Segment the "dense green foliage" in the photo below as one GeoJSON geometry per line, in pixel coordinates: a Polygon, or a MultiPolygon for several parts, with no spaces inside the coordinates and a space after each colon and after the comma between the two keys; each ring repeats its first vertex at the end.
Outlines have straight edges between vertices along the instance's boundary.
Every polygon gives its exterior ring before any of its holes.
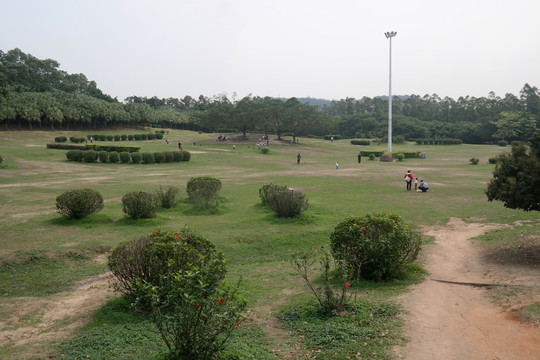
{"type": "Polygon", "coordinates": [[[390,212],[380,212],[378,213],[369,213],[362,217],[349,217],[340,222],[334,229],[331,235],[331,250],[335,258],[339,261],[343,261],[347,270],[352,278],[358,279],[363,278],[378,281],[396,277],[401,272],[404,265],[415,260],[420,249],[421,241],[421,235],[408,227],[404,222],[401,216],[390,212]]]}
{"type": "Polygon", "coordinates": [[[503,202],[505,207],[529,211],[533,210],[540,211],[540,129],[534,133],[529,142],[529,148],[523,142],[517,145],[513,145],[511,153],[507,153],[500,155],[497,159],[495,171],[486,191],[486,194],[489,201],[497,200],[503,202]]]}
{"type": "Polygon", "coordinates": [[[91,189],[78,189],[74,190],[68,191],[60,195],[56,199],[56,207],[58,212],[70,219],[80,219],[97,212],[101,211],[103,208],[103,196],[98,192],[91,189]]]}
{"type": "Polygon", "coordinates": [[[154,191],[160,203],[160,207],[168,209],[174,207],[176,204],[176,199],[179,192],[178,188],[173,186],[169,186],[165,189],[160,185],[158,190],[154,191]]]}
{"type": "Polygon", "coordinates": [[[134,219],[148,218],[152,218],[156,216],[156,213],[160,206],[159,200],[155,194],[154,194],[141,191],[137,192],[131,192],[126,194],[122,197],[123,211],[125,214],[134,219]]]}
{"type": "Polygon", "coordinates": [[[271,186],[265,194],[267,206],[276,213],[278,217],[294,217],[303,213],[308,207],[308,200],[303,192],[289,188],[286,186],[271,186]]]}
{"type": "Polygon", "coordinates": [[[189,197],[192,203],[203,208],[207,208],[216,205],[218,200],[219,191],[221,190],[222,184],[221,180],[213,177],[207,176],[200,177],[195,177],[188,180],[186,190],[189,197]]]}

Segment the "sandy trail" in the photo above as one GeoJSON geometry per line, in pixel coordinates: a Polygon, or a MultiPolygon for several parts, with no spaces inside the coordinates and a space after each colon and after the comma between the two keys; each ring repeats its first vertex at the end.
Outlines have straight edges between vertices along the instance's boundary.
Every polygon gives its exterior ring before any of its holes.
{"type": "Polygon", "coordinates": [[[491,360],[540,360],[540,327],[521,322],[504,309],[489,301],[486,295],[487,289],[475,287],[437,282],[429,279],[440,279],[465,282],[492,283],[500,283],[538,286],[538,271],[534,274],[513,269],[508,270],[485,264],[480,261],[481,255],[478,245],[468,239],[482,234],[495,228],[495,225],[475,224],[468,224],[459,219],[451,219],[447,226],[429,231],[428,235],[436,236],[436,245],[426,248],[426,259],[425,266],[430,273],[427,280],[413,287],[411,291],[399,298],[407,311],[405,317],[405,335],[410,341],[403,347],[396,348],[395,353],[399,359],[430,360],[462,360],[466,359],[491,360]]]}

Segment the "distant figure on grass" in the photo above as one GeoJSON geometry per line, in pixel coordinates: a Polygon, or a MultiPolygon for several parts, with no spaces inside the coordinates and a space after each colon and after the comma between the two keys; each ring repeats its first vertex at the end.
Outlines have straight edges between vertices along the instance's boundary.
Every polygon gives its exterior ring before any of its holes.
{"type": "Polygon", "coordinates": [[[418,178],[415,178],[414,183],[415,187],[415,191],[417,191],[418,183],[418,178]]]}
{"type": "Polygon", "coordinates": [[[360,165],[362,157],[362,156],[360,152],[358,155],[358,162],[360,165]]]}
{"type": "Polygon", "coordinates": [[[301,159],[301,155],[302,154],[298,153],[297,158],[297,164],[299,164],[301,159]]]}
{"type": "Polygon", "coordinates": [[[427,192],[429,188],[428,183],[423,180],[421,180],[420,183],[419,187],[419,191],[423,192],[427,192]]]}
{"type": "Polygon", "coordinates": [[[194,137],[192,141],[194,146],[195,144],[196,146],[196,141],[194,137]]]}
{"type": "Polygon", "coordinates": [[[182,143],[180,142],[178,142],[178,147],[180,150],[180,151],[184,150],[182,148],[182,143]]]}
{"type": "Polygon", "coordinates": [[[235,144],[233,144],[233,150],[237,149],[236,148],[235,144]]]}
{"type": "Polygon", "coordinates": [[[406,190],[409,191],[411,190],[412,183],[413,179],[413,175],[411,174],[411,170],[408,170],[404,177],[404,179],[406,182],[406,190]]]}
{"type": "Polygon", "coordinates": [[[336,169],[339,169],[339,162],[336,162],[336,169]]]}
{"type": "Polygon", "coordinates": [[[168,143],[170,142],[168,138],[166,140],[166,144],[170,144],[168,143]]]}

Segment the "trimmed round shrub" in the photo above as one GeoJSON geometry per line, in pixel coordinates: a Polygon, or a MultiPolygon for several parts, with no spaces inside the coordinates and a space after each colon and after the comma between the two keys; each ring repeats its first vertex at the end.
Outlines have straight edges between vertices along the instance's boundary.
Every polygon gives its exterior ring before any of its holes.
{"type": "Polygon", "coordinates": [[[75,161],[82,162],[83,160],[84,151],[82,150],[70,150],[66,152],[66,156],[69,161],[75,161]]]}
{"type": "Polygon", "coordinates": [[[404,265],[415,260],[419,252],[421,244],[421,235],[410,229],[403,221],[402,217],[394,213],[388,212],[380,212],[378,213],[369,213],[362,217],[349,217],[340,222],[334,229],[330,237],[332,254],[337,261],[343,261],[350,272],[349,276],[355,279],[363,278],[378,281],[398,277],[404,265]]]}
{"type": "Polygon", "coordinates": [[[65,136],[57,136],[59,137],[55,137],[55,142],[60,143],[66,142],[67,141],[67,137],[65,136]]]}
{"type": "Polygon", "coordinates": [[[497,143],[498,146],[505,147],[508,145],[508,142],[504,140],[499,140],[497,143]]]}
{"type": "Polygon", "coordinates": [[[97,140],[99,137],[99,141],[105,141],[107,140],[107,136],[103,134],[101,134],[99,135],[95,137],[94,136],[94,140],[97,140]]]}
{"type": "Polygon", "coordinates": [[[471,165],[477,165],[479,163],[479,159],[478,159],[474,157],[470,159],[469,160],[471,165]]]}
{"type": "Polygon", "coordinates": [[[148,138],[146,133],[142,133],[144,134],[140,134],[141,140],[147,140],[148,138]]]}
{"type": "Polygon", "coordinates": [[[488,163],[491,164],[496,164],[498,160],[498,158],[496,157],[492,157],[488,159],[488,163]]]}
{"type": "Polygon", "coordinates": [[[163,152],[164,158],[164,162],[170,163],[174,161],[174,157],[173,152],[163,152]]]}
{"type": "Polygon", "coordinates": [[[165,157],[163,153],[161,152],[157,152],[153,153],[155,163],[163,163],[165,161],[165,157]]]}
{"type": "Polygon", "coordinates": [[[126,194],[122,197],[123,211],[125,214],[134,219],[147,218],[152,218],[156,216],[156,213],[160,206],[159,201],[156,195],[146,192],[140,191],[138,192],[131,192],[126,194]]]}
{"type": "Polygon", "coordinates": [[[120,137],[122,141],[126,141],[128,137],[129,136],[125,134],[121,134],[123,135],[120,135],[120,137]]]}
{"type": "Polygon", "coordinates": [[[179,188],[172,186],[166,187],[168,188],[164,190],[161,185],[160,185],[159,189],[154,192],[158,199],[162,208],[166,208],[168,209],[174,207],[176,204],[176,199],[179,192],[179,188]]]}
{"type": "Polygon", "coordinates": [[[121,139],[121,135],[114,135],[114,141],[120,141],[121,139]]]}
{"type": "Polygon", "coordinates": [[[217,205],[218,194],[222,187],[222,183],[219,179],[207,176],[200,177],[195,177],[188,180],[186,190],[190,199],[195,205],[200,206],[205,208],[209,207],[213,205],[217,205]]]}
{"type": "Polygon", "coordinates": [[[182,161],[186,161],[184,162],[190,161],[191,157],[191,153],[188,151],[183,151],[183,157],[182,161]]]}
{"type": "Polygon", "coordinates": [[[98,152],[97,152],[93,150],[85,150],[83,154],[83,158],[84,162],[89,163],[93,163],[97,161],[98,157],[98,152]]]}
{"type": "Polygon", "coordinates": [[[132,134],[131,134],[127,135],[128,142],[129,141],[131,141],[135,139],[135,136],[132,134]]]}
{"type": "Polygon", "coordinates": [[[308,200],[302,192],[293,190],[286,187],[274,187],[268,195],[267,200],[268,207],[274,211],[275,211],[278,217],[294,217],[299,215],[308,208],[308,200]]]}
{"type": "Polygon", "coordinates": [[[155,138],[159,140],[163,139],[163,135],[164,137],[163,133],[156,133],[155,136],[155,138]]]}
{"type": "Polygon", "coordinates": [[[101,211],[103,207],[103,198],[99,192],[91,189],[78,189],[65,192],[56,198],[56,207],[58,212],[69,219],[80,219],[97,212],[101,211]]]}
{"type": "Polygon", "coordinates": [[[403,160],[405,157],[406,156],[402,153],[398,153],[393,156],[399,161],[403,161],[403,160]]]}
{"type": "Polygon", "coordinates": [[[375,160],[376,156],[376,155],[372,153],[370,154],[369,155],[369,160],[373,160],[371,161],[375,160]]]}
{"type": "Polygon", "coordinates": [[[112,141],[114,140],[114,136],[112,135],[106,135],[106,140],[108,141],[112,141]]]}
{"type": "Polygon", "coordinates": [[[128,152],[124,151],[119,154],[120,160],[120,162],[125,164],[130,163],[131,159],[131,154],[128,152]]]}
{"type": "Polygon", "coordinates": [[[113,151],[109,153],[109,162],[112,163],[119,163],[120,159],[119,153],[115,151],[113,151]]]}
{"type": "Polygon", "coordinates": [[[105,163],[107,163],[109,160],[109,153],[106,151],[100,151],[98,154],[98,155],[100,162],[105,163]]]}
{"type": "Polygon", "coordinates": [[[183,161],[184,157],[184,152],[180,151],[175,151],[177,152],[173,152],[174,163],[175,162],[179,162],[183,161]]]}
{"type": "Polygon", "coordinates": [[[134,140],[142,140],[142,138],[141,134],[135,134],[134,136],[134,140]]]}
{"type": "Polygon", "coordinates": [[[133,152],[135,153],[131,153],[131,160],[133,164],[140,164],[142,160],[142,154],[137,152],[133,152]]]}
{"type": "Polygon", "coordinates": [[[145,164],[151,164],[155,163],[154,154],[152,153],[142,153],[142,163],[145,164]]]}
{"type": "Polygon", "coordinates": [[[147,135],[147,139],[150,140],[154,140],[156,138],[154,133],[150,133],[148,134],[147,135]]]}

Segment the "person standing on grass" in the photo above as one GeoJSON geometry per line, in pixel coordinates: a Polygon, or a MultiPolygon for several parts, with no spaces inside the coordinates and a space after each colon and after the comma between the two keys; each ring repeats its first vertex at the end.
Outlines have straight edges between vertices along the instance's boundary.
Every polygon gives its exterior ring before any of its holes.
{"type": "Polygon", "coordinates": [[[298,152],[297,159],[297,164],[300,164],[301,156],[300,152],[299,154],[298,152]]]}
{"type": "Polygon", "coordinates": [[[404,177],[404,178],[406,182],[406,190],[409,191],[411,190],[412,183],[413,179],[413,175],[411,174],[411,170],[408,170],[404,177]]]}
{"type": "Polygon", "coordinates": [[[339,169],[339,162],[336,162],[336,169],[339,169]]]}
{"type": "Polygon", "coordinates": [[[362,157],[361,152],[359,152],[358,157],[358,162],[360,165],[362,157]]]}
{"type": "Polygon", "coordinates": [[[414,182],[415,190],[416,191],[417,191],[418,183],[418,178],[415,178],[414,182]]]}

